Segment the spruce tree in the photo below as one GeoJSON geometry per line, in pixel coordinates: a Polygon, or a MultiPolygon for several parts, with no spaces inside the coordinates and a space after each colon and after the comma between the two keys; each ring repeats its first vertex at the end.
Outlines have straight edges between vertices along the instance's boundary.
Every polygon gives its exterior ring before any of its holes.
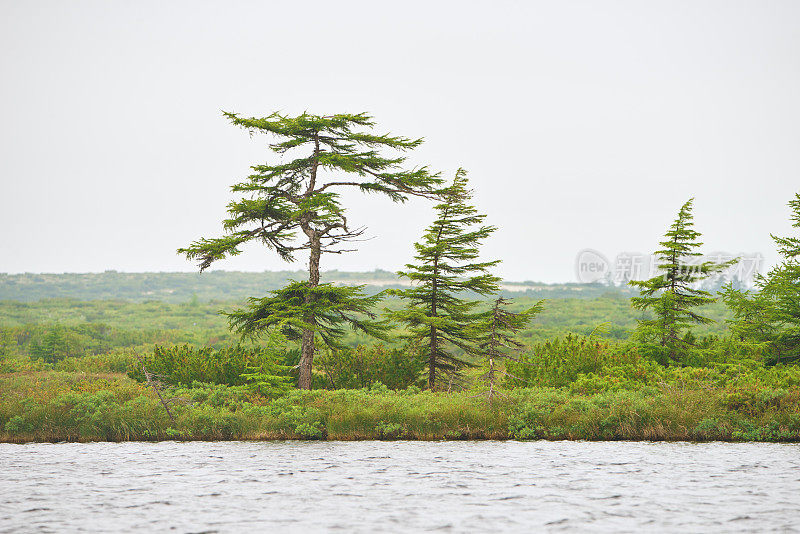
{"type": "Polygon", "coordinates": [[[228,204],[229,218],[223,221],[224,237],[199,240],[178,252],[198,261],[201,272],[216,261],[239,254],[241,245],[254,241],[272,249],[285,261],[294,261],[296,252],[309,252],[308,281],[293,283],[265,298],[251,300],[249,308],[230,314],[231,325],[244,335],[259,336],[266,328],[276,328],[301,343],[298,386],[309,390],[317,336],[326,344],[334,344],[343,332],[339,327],[343,324],[375,334],[379,329],[369,310],[376,300],[364,296],[358,288],[344,288],[320,283],[320,262],[323,254],[347,252],[346,245],[363,233],[364,229],[351,226],[338,192],[349,189],[384,195],[396,202],[402,202],[413,196],[436,198],[442,180],[425,167],[406,169],[404,156],[398,153],[416,148],[423,140],[370,133],[375,122],[365,113],[321,116],[304,113],[296,118],[276,113],[264,118],[244,118],[232,113],[224,113],[231,123],[253,134],[267,134],[278,139],[268,147],[283,158],[279,163],[252,166],[252,173],[243,181],[232,186],[232,192],[244,195],[228,204]],[[381,149],[393,149],[396,154],[383,156],[381,149]]]}
{"type": "Polygon", "coordinates": [[[516,334],[532,320],[543,308],[543,301],[539,301],[531,307],[521,312],[511,312],[507,308],[512,302],[502,297],[497,297],[489,310],[483,313],[480,321],[476,323],[477,328],[478,350],[485,360],[488,370],[479,378],[487,384],[487,396],[490,404],[497,395],[497,374],[509,375],[504,371],[499,369],[498,365],[502,360],[509,359],[516,361],[512,354],[523,349],[524,345],[516,339],[516,334]]]}
{"type": "MultiPolygon", "coordinates": [[[[756,291],[750,292],[734,289],[732,285],[726,286],[722,292],[724,301],[734,313],[734,319],[729,322],[732,331],[741,341],[753,343],[765,351],[768,363],[790,362],[800,360],[800,237],[780,237],[772,235],[782,260],[764,276],[759,276],[756,281],[756,291]]],[[[794,199],[788,203],[792,213],[790,217],[794,228],[800,228],[800,193],[796,193],[794,199]]]]}
{"type": "Polygon", "coordinates": [[[694,199],[690,199],[681,208],[676,219],[665,235],[666,240],[659,243],[663,247],[655,253],[660,274],[648,280],[629,282],[629,285],[640,288],[640,296],[631,298],[632,305],[635,309],[654,312],[655,318],[651,320],[640,319],[637,328],[637,337],[656,353],[662,363],[666,359],[677,361],[691,345],[691,326],[698,324],[707,324],[713,322],[692,309],[712,303],[716,300],[709,292],[696,288],[696,284],[712,274],[728,267],[732,262],[716,263],[709,261],[701,263],[688,263],[692,259],[703,255],[696,250],[703,244],[696,240],[702,235],[693,229],[692,205],[694,199]]]}
{"type": "MultiPolygon", "coordinates": [[[[779,237],[772,235],[773,240],[777,243],[779,253],[782,257],[781,263],[769,272],[765,292],[775,301],[774,312],[780,325],[779,333],[776,340],[779,351],[775,361],[797,361],[800,357],[800,237],[779,237]]],[[[792,226],[800,229],[800,194],[796,194],[794,199],[790,202],[792,226]]]]}
{"type": "Polygon", "coordinates": [[[483,225],[486,215],[478,214],[476,209],[468,203],[472,196],[464,169],[459,169],[451,186],[443,190],[444,201],[436,206],[437,218],[426,230],[421,242],[415,243],[417,264],[406,264],[407,270],[397,273],[411,282],[411,288],[393,292],[408,302],[406,308],[391,314],[393,319],[407,326],[409,333],[406,337],[419,346],[428,368],[428,389],[435,390],[439,373],[455,376],[469,363],[458,353],[474,354],[476,338],[474,324],[478,317],[474,310],[479,301],[469,299],[469,294],[486,295],[497,292],[499,279],[488,271],[500,261],[479,261],[479,244],[496,230],[494,226],[483,225]]]}

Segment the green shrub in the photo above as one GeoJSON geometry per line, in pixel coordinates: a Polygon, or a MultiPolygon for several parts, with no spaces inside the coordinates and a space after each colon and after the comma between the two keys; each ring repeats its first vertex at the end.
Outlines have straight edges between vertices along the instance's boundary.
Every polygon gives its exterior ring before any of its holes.
{"type": "Polygon", "coordinates": [[[422,375],[425,365],[416,351],[409,347],[401,348],[388,348],[381,344],[369,346],[361,345],[356,347],[324,352],[315,358],[315,370],[319,372],[315,386],[319,388],[334,389],[358,389],[368,387],[378,382],[393,390],[404,389],[414,385],[423,385],[422,375]]]}
{"type": "Polygon", "coordinates": [[[4,426],[5,431],[11,433],[17,433],[31,431],[33,426],[26,422],[25,418],[20,415],[15,415],[8,420],[4,426]]]}
{"type": "Polygon", "coordinates": [[[407,432],[405,426],[405,425],[398,423],[381,421],[375,428],[376,431],[381,439],[397,439],[405,436],[407,432]]]}
{"type": "Polygon", "coordinates": [[[525,391],[527,399],[520,400],[509,418],[508,425],[509,434],[512,438],[521,440],[540,439],[545,437],[551,415],[568,400],[566,393],[560,390],[552,389],[530,389],[525,391]]]}
{"type": "Polygon", "coordinates": [[[326,436],[324,430],[318,420],[313,422],[307,422],[301,423],[295,427],[294,432],[303,439],[322,439],[326,436]]]}
{"type": "Polygon", "coordinates": [[[509,385],[514,386],[566,387],[577,379],[579,375],[592,373],[601,375],[604,368],[628,363],[635,364],[640,362],[641,358],[634,348],[630,346],[569,334],[567,336],[535,345],[523,354],[518,362],[508,362],[507,367],[508,372],[515,377],[510,379],[509,385]]]}
{"type": "Polygon", "coordinates": [[[252,381],[256,390],[266,382],[266,377],[278,378],[284,376],[288,378],[288,369],[282,364],[281,355],[272,349],[264,348],[249,348],[239,345],[233,347],[217,349],[209,348],[198,349],[187,345],[168,347],[156,346],[152,352],[139,360],[131,363],[128,369],[128,375],[139,381],[145,381],[143,367],[166,383],[188,385],[197,382],[238,386],[252,381]]]}
{"type": "Polygon", "coordinates": [[[130,368],[135,367],[137,360],[135,353],[124,350],[120,350],[107,353],[65,359],[60,361],[54,365],[54,369],[61,371],[76,372],[94,372],[92,373],[105,372],[124,373],[130,368]]]}

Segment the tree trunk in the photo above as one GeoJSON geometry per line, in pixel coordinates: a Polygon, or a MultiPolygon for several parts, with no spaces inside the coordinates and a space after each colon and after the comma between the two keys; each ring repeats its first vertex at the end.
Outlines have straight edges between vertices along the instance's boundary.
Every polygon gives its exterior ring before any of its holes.
{"type": "Polygon", "coordinates": [[[436,354],[438,342],[437,337],[437,332],[435,327],[431,327],[431,336],[429,360],[428,390],[433,391],[435,387],[436,369],[436,354]]]}
{"type": "MultiPolygon", "coordinates": [[[[431,326],[430,331],[430,343],[429,366],[428,389],[434,392],[436,376],[436,358],[438,351],[438,345],[437,330],[435,326],[431,326]]],[[[434,262],[434,277],[432,287],[431,317],[437,317],[437,282],[436,278],[438,275],[438,257],[434,262]]]]}
{"type": "MultiPolygon", "coordinates": [[[[310,390],[312,386],[312,369],[315,350],[315,332],[312,328],[303,331],[301,346],[301,353],[299,365],[298,387],[301,389],[310,390]]],[[[318,287],[320,278],[319,270],[321,251],[321,243],[320,234],[309,224],[310,220],[309,215],[305,218],[301,225],[303,231],[309,239],[310,249],[308,288],[318,287]]],[[[316,182],[320,147],[318,134],[314,136],[315,146],[312,167],[306,196],[310,195],[314,189],[316,182]]],[[[306,324],[316,325],[316,319],[313,314],[309,314],[304,317],[306,324]]],[[[310,303],[311,297],[307,294],[305,299],[306,303],[310,303]]]]}
{"type": "Polygon", "coordinates": [[[489,360],[489,370],[487,375],[489,383],[488,401],[491,407],[495,393],[494,388],[495,390],[494,358],[490,357],[489,360]]]}
{"type": "MultiPolygon", "coordinates": [[[[310,390],[312,385],[312,369],[315,350],[315,331],[311,329],[305,329],[303,333],[301,344],[301,355],[299,363],[299,367],[298,388],[303,389],[310,390]]],[[[319,269],[321,251],[321,247],[319,235],[313,230],[310,230],[310,241],[311,245],[310,249],[309,272],[309,288],[318,287],[320,278],[319,269]]],[[[312,325],[316,325],[316,317],[312,314],[304,316],[304,321],[312,325]]],[[[306,294],[306,303],[310,302],[311,296],[306,294]]]]}

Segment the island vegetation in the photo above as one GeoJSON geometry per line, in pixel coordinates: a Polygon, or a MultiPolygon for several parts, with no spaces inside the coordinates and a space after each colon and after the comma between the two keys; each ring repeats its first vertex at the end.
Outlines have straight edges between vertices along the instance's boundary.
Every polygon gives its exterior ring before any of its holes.
{"type": "MultiPolygon", "coordinates": [[[[480,245],[495,229],[470,203],[472,194],[464,170],[448,181],[424,168],[407,167],[404,156],[380,154],[380,149],[411,150],[422,141],[373,133],[374,122],[366,114],[253,118],[227,114],[233,125],[279,138],[270,148],[281,155],[309,150],[277,165],[256,165],[248,178],[232,188],[244,196],[230,203],[223,237],[199,240],[178,252],[199,261],[200,270],[239,251],[241,244],[257,240],[290,262],[298,250],[309,252],[308,271],[263,276],[273,281],[260,295],[228,292],[248,275],[208,271],[201,290],[188,294],[185,277],[170,275],[30,275],[0,276],[0,309],[0,441],[37,441],[247,439],[516,439],[800,441],[800,236],[774,237],[782,261],[757,279],[752,289],[709,283],[728,265],[705,260],[692,218],[693,200],[684,203],[656,251],[659,275],[620,288],[612,285],[562,286],[517,292],[506,290],[493,271],[499,260],[482,260],[480,245]],[[347,252],[347,243],[362,234],[347,218],[335,189],[352,188],[398,201],[431,201],[436,213],[402,273],[327,273],[320,268],[323,254],[347,252]],[[145,281],[157,297],[163,297],[169,280],[182,281],[181,297],[147,299],[138,288],[145,281]],[[116,292],[109,279],[126,279],[116,292]]],[[[800,229],[800,193],[788,203],[794,229],[800,229]]]]}

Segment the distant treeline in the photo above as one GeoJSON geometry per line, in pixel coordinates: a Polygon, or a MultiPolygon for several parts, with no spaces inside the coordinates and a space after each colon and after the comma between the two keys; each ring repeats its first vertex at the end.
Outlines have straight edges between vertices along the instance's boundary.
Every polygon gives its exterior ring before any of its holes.
{"type": "MultiPolygon", "coordinates": [[[[196,299],[203,302],[214,301],[237,301],[283,287],[289,280],[301,280],[308,275],[303,271],[247,272],[221,271],[208,271],[202,273],[130,273],[108,271],[101,273],[32,274],[0,274],[0,300],[31,302],[43,299],[65,298],[83,300],[114,299],[140,302],[151,300],[175,303],[181,303],[196,299]]],[[[528,296],[536,298],[596,298],[608,292],[629,297],[629,290],[597,284],[545,284],[528,281],[505,284],[502,293],[509,296],[528,296]]],[[[366,284],[366,293],[373,294],[387,288],[401,288],[401,283],[395,273],[382,270],[366,272],[346,272],[333,270],[322,273],[322,281],[345,282],[349,285],[366,284]]]]}
{"type": "MultiPolygon", "coordinates": [[[[132,348],[144,352],[152,351],[152,344],[188,343],[200,347],[225,347],[236,343],[238,337],[228,329],[227,320],[219,311],[233,309],[237,302],[191,302],[175,303],[154,301],[136,302],[117,300],[102,300],[47,299],[34,302],[0,301],[0,361],[4,355],[17,354],[49,362],[57,362],[71,357],[100,354],[110,351],[132,348]]],[[[519,332],[519,339],[528,344],[546,341],[570,334],[622,341],[626,340],[643,314],[630,307],[628,299],[618,294],[608,293],[596,298],[567,298],[548,301],[547,308],[519,332]]],[[[723,303],[718,302],[703,308],[703,312],[716,322],[696,327],[697,335],[726,335],[728,327],[725,321],[733,317],[723,303]]],[[[348,331],[342,341],[351,348],[375,343],[363,334],[348,331]]],[[[520,311],[535,304],[536,298],[518,296],[510,309],[520,311]]],[[[390,297],[382,303],[387,309],[401,309],[400,299],[390,297]]]]}

